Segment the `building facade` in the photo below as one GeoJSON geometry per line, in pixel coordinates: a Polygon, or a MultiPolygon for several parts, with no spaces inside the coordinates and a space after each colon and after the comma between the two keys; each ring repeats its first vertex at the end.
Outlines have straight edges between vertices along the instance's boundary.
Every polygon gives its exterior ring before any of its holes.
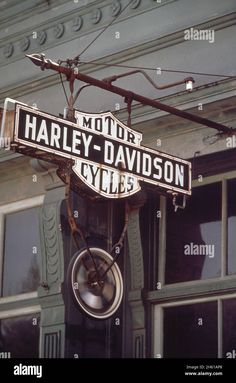
{"type": "MultiPolygon", "coordinates": [[[[66,186],[58,176],[57,167],[53,164],[9,150],[7,135],[1,137],[0,163],[0,269],[1,287],[0,310],[0,357],[71,358],[233,358],[236,354],[236,249],[234,241],[236,230],[236,134],[226,135],[207,127],[134,102],[131,109],[131,128],[142,133],[142,145],[192,161],[192,196],[188,198],[184,210],[182,198],[178,199],[179,207],[175,212],[172,195],[143,187],[142,191],[129,199],[129,218],[124,245],[117,261],[123,278],[124,289],[122,302],[117,311],[108,319],[97,319],[85,314],[77,304],[69,287],[72,260],[77,251],[68,222],[68,211],[66,205],[66,186]]],[[[191,75],[195,80],[193,92],[186,92],[184,84],[161,90],[155,89],[140,72],[117,80],[116,85],[202,117],[236,128],[235,34],[236,30],[236,5],[234,0],[198,0],[124,1],[92,0],[26,1],[0,1],[0,83],[0,100],[2,108],[7,97],[56,116],[62,116],[67,105],[63,87],[69,98],[70,90],[65,77],[60,78],[58,73],[36,67],[24,55],[43,52],[48,59],[64,61],[79,55],[79,71],[99,79],[142,68],[158,86],[180,81],[191,75]],[[88,47],[95,38],[107,25],[106,30],[88,47]]],[[[72,191],[73,213],[85,230],[88,246],[101,248],[109,252],[119,239],[125,224],[125,199],[109,199],[93,200],[72,191]]],[[[110,111],[126,125],[128,120],[127,103],[118,95],[91,86],[81,90],[74,109],[90,113],[110,111]]],[[[75,81],[75,91],[85,84],[75,81]]],[[[81,237],[78,246],[85,247],[81,237]]]]}

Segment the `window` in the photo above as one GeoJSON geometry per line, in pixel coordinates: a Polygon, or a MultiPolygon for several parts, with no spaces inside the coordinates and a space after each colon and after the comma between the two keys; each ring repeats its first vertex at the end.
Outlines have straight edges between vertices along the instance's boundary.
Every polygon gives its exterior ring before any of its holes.
{"type": "Polygon", "coordinates": [[[231,178],[203,185],[199,184],[193,190],[193,194],[187,202],[187,207],[183,210],[174,211],[171,201],[168,201],[166,211],[166,251],[164,255],[165,259],[165,283],[168,284],[222,277],[230,275],[236,274],[236,246],[235,242],[236,226],[236,178],[231,178]]]}
{"type": "Polygon", "coordinates": [[[41,255],[39,225],[39,217],[40,207],[43,202],[43,196],[38,196],[9,204],[0,206],[0,283],[1,288],[0,299],[0,358],[35,358],[39,357],[40,308],[37,297],[37,291],[40,281],[40,259],[41,255]]]}
{"type": "Polygon", "coordinates": [[[221,183],[215,183],[207,186],[195,188],[191,197],[187,202],[186,209],[175,212],[171,203],[168,203],[167,216],[167,224],[166,259],[165,280],[166,284],[217,277],[221,276],[221,232],[222,228],[221,219],[221,183]]]}
{"type": "Polygon", "coordinates": [[[217,345],[217,302],[210,302],[208,303],[201,303],[172,307],[168,307],[164,309],[164,352],[163,356],[167,358],[200,358],[216,358],[218,350],[217,345]]]}
{"type": "Polygon", "coordinates": [[[25,315],[14,317],[2,319],[0,321],[0,355],[7,357],[14,358],[39,358],[39,313],[29,315],[25,315]]]}
{"type": "Polygon", "coordinates": [[[4,255],[3,270],[3,283],[2,296],[8,296],[37,290],[39,283],[39,265],[40,249],[39,226],[39,208],[37,207],[32,208],[5,215],[4,255]]]}
{"type": "Polygon", "coordinates": [[[156,357],[173,358],[236,358],[236,330],[235,326],[236,316],[236,296],[234,293],[233,298],[229,295],[195,300],[160,304],[155,306],[154,313],[154,335],[155,339],[154,350],[156,357]],[[159,333],[160,329],[162,331],[161,340],[159,333]]]}
{"type": "Polygon", "coordinates": [[[39,207],[43,201],[43,196],[39,196],[21,201],[15,202],[11,204],[0,206],[0,260],[1,296],[5,297],[38,290],[37,289],[39,284],[40,274],[39,266],[40,252],[39,213],[39,207]]]}
{"type": "Polygon", "coordinates": [[[161,215],[159,231],[156,235],[159,239],[158,264],[158,278],[155,283],[161,282],[161,289],[155,289],[149,293],[149,302],[154,304],[154,332],[153,351],[155,357],[174,358],[236,358],[236,325],[236,246],[235,242],[236,232],[236,172],[232,171],[227,173],[210,176],[193,182],[193,194],[187,201],[186,208],[175,212],[170,198],[161,197],[161,215]]]}

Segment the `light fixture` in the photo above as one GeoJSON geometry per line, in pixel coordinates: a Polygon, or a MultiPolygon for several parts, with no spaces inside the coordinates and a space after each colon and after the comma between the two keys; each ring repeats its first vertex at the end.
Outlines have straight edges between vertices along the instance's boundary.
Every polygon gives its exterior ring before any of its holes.
{"type": "Polygon", "coordinates": [[[189,77],[185,79],[186,89],[187,91],[191,92],[193,89],[193,85],[195,81],[194,80],[192,77],[189,77]]]}

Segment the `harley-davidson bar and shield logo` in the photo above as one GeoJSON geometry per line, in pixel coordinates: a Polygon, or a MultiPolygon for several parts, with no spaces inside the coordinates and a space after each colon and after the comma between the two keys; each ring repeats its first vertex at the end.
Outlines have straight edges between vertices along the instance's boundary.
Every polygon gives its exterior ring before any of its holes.
{"type": "Polygon", "coordinates": [[[191,163],[173,156],[141,146],[142,134],[126,126],[109,112],[98,114],[92,114],[75,111],[75,123],[34,109],[24,105],[16,104],[14,142],[46,152],[52,153],[55,157],[71,158],[74,162],[73,171],[84,183],[96,192],[105,197],[112,198],[129,197],[140,190],[140,181],[146,182],[153,185],[182,194],[191,194],[191,163]]]}

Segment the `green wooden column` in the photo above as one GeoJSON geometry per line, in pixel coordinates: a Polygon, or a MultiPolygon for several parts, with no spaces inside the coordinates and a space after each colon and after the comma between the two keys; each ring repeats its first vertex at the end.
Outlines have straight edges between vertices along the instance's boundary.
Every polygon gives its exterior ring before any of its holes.
{"type": "Polygon", "coordinates": [[[40,358],[64,358],[65,332],[65,307],[63,299],[61,286],[64,281],[64,260],[62,236],[61,230],[60,215],[61,204],[65,196],[65,185],[59,179],[56,174],[55,169],[44,169],[47,164],[39,162],[37,170],[39,172],[39,165],[42,165],[43,176],[45,184],[46,193],[40,216],[40,230],[42,251],[41,268],[41,285],[38,291],[41,308],[41,333],[40,358]]]}
{"type": "Polygon", "coordinates": [[[146,338],[145,319],[145,311],[142,296],[144,285],[144,275],[143,256],[141,238],[139,218],[139,211],[145,202],[146,198],[145,193],[141,192],[132,198],[130,204],[132,209],[129,217],[129,221],[127,233],[128,237],[129,252],[131,271],[131,286],[129,294],[129,300],[132,316],[132,352],[134,358],[145,358],[146,354],[145,349],[146,338]]]}

